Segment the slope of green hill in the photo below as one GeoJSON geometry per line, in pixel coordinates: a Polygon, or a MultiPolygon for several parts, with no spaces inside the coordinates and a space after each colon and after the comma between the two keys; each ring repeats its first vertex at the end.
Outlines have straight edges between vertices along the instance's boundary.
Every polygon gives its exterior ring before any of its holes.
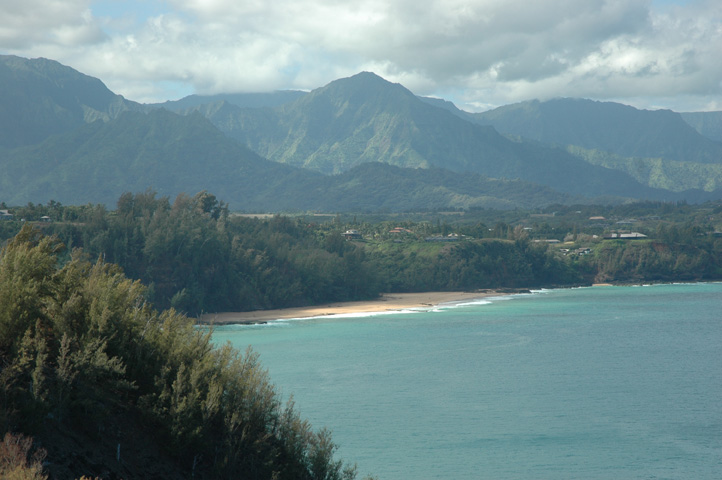
{"type": "Polygon", "coordinates": [[[574,146],[568,146],[568,151],[590,163],[612,169],[623,171],[631,176],[641,183],[655,188],[679,192],[695,189],[706,192],[722,191],[722,164],[697,163],[676,161],[660,158],[644,158],[624,157],[610,153],[597,150],[589,150],[574,146]]]}
{"type": "Polygon", "coordinates": [[[233,201],[234,208],[241,208],[256,195],[280,182],[299,181],[319,175],[265,160],[225,136],[200,115],[180,116],[164,110],[147,113],[127,112],[112,121],[87,124],[68,134],[51,137],[40,145],[21,148],[9,152],[0,161],[4,174],[0,180],[0,195],[7,204],[21,204],[52,199],[68,204],[101,203],[112,205],[122,193],[128,191],[139,192],[151,188],[160,194],[173,198],[181,192],[195,192],[212,188],[222,197],[233,201]]]}
{"type": "Polygon", "coordinates": [[[536,184],[516,180],[494,179],[477,174],[459,173],[437,168],[424,169],[404,168],[377,162],[371,162],[360,165],[340,174],[316,178],[307,183],[284,187],[286,195],[277,189],[269,190],[257,199],[259,203],[273,207],[273,211],[288,211],[292,209],[303,211],[336,212],[379,212],[430,211],[440,209],[479,208],[502,209],[533,208],[540,205],[582,203],[590,201],[584,197],[567,195],[536,184]]]}

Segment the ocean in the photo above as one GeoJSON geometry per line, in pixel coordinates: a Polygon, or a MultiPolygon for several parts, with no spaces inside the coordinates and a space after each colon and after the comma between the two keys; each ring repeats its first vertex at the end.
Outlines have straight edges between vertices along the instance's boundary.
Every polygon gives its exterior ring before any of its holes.
{"type": "Polygon", "coordinates": [[[383,480],[468,479],[722,479],[722,283],[708,283],[548,290],[399,313],[277,321],[265,325],[215,327],[214,343],[230,342],[241,351],[251,344],[284,398],[293,395],[298,411],[317,428],[328,426],[339,446],[337,457],[358,465],[359,479],[370,473],[383,480]]]}

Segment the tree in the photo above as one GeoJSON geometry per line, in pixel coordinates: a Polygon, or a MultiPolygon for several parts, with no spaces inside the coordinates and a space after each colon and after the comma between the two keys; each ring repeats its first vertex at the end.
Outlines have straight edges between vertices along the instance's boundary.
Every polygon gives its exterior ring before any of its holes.
{"type": "Polygon", "coordinates": [[[82,424],[83,429],[102,433],[110,419],[131,413],[153,426],[153,436],[185,470],[215,478],[234,478],[239,471],[254,479],[340,479],[340,472],[356,473],[332,458],[335,448],[327,431],[315,432],[305,426],[301,434],[291,426],[283,427],[283,419],[295,418],[283,406],[257,356],[251,349],[242,354],[227,346],[215,349],[209,331],[196,329],[190,319],[173,310],[158,312],[147,304],[143,284],[127,278],[118,266],[99,260],[93,264],[77,253],[60,269],[56,257],[62,245],[55,238],[43,237],[28,226],[0,252],[0,328],[2,344],[0,351],[0,419],[5,431],[10,427],[41,432],[52,424],[61,432],[82,424]]]}

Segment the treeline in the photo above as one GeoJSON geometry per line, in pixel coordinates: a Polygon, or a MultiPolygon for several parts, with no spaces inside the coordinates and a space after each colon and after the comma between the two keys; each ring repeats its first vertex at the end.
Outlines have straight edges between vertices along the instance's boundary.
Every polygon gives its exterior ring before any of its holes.
{"type": "Polygon", "coordinates": [[[382,292],[545,287],[610,282],[710,280],[722,278],[722,240],[711,235],[710,215],[718,215],[718,211],[685,205],[639,204],[616,207],[616,214],[636,215],[650,212],[673,220],[658,221],[654,230],[643,230],[651,239],[644,241],[603,241],[601,227],[574,223],[575,219],[586,217],[605,207],[587,207],[585,212],[561,211],[526,230],[520,222],[506,223],[489,211],[489,226],[479,219],[471,223],[439,221],[390,221],[372,222],[338,218],[325,223],[303,217],[249,218],[230,214],[226,205],[208,192],[178,196],[173,202],[149,192],[121,195],[114,212],[97,205],[63,206],[56,202],[13,209],[17,220],[0,222],[0,239],[12,237],[21,226],[20,218],[32,220],[47,233],[57,235],[68,248],[63,261],[78,246],[92,260],[99,258],[121,266],[128,277],[141,280],[146,287],[146,299],[160,309],[172,308],[194,316],[204,313],[277,308],[373,298],[382,292]],[[574,247],[591,247],[588,256],[563,255],[561,249],[529,238],[529,231],[538,238],[574,239],[574,247]],[[459,241],[446,243],[424,242],[427,237],[457,234],[459,241]],[[357,229],[364,235],[364,241],[346,241],[341,234],[348,229],[357,229]],[[391,234],[392,227],[403,227],[407,233],[391,234]],[[39,222],[42,216],[49,216],[53,222],[39,222]]]}
{"type": "MultiPolygon", "coordinates": [[[[473,289],[499,287],[520,287],[577,283],[581,280],[562,260],[524,238],[513,241],[488,239],[480,243],[464,242],[445,248],[424,243],[421,249],[409,248],[407,244],[385,243],[382,248],[345,240],[341,234],[347,226],[336,223],[320,225],[283,216],[261,219],[230,215],[227,206],[205,191],[192,196],[180,195],[171,204],[167,198],[157,198],[153,192],[121,195],[115,211],[106,211],[102,206],[66,207],[55,204],[15,210],[25,217],[39,219],[44,214],[62,221],[36,224],[55,235],[71,249],[80,247],[91,260],[99,258],[122,267],[128,277],[141,280],[147,287],[146,298],[159,308],[172,308],[193,315],[208,312],[249,310],[318,304],[324,302],[367,299],[378,296],[380,292],[473,289]]],[[[451,230],[447,223],[417,229],[425,234],[447,233],[451,230]]]]}
{"type": "MultiPolygon", "coordinates": [[[[646,241],[638,242],[608,241],[596,248],[593,255],[580,261],[580,267],[594,273],[596,282],[636,283],[641,282],[667,282],[717,280],[722,279],[722,239],[705,237],[688,237],[686,242],[646,241]]],[[[676,234],[672,233],[672,238],[681,238],[676,234]]]]}
{"type": "MultiPolygon", "coordinates": [[[[144,285],[125,276],[117,266],[101,261],[91,262],[75,255],[60,268],[58,256],[64,251],[62,243],[26,225],[0,254],[0,438],[7,432],[32,433],[47,450],[50,474],[55,478],[99,477],[136,478],[156,475],[163,478],[196,478],[303,479],[354,479],[355,469],[333,458],[335,447],[327,430],[316,431],[296,412],[292,401],[283,404],[254,352],[237,353],[229,345],[214,349],[208,332],[195,329],[191,320],[171,310],[159,312],[147,303],[144,285]],[[132,464],[145,455],[146,465],[132,464]]],[[[18,456],[29,450],[7,444],[1,450],[4,458],[9,451],[18,456]]]]}
{"type": "Polygon", "coordinates": [[[484,239],[476,241],[463,241],[440,245],[424,245],[425,248],[413,249],[401,244],[387,244],[373,250],[368,254],[382,282],[385,291],[400,292],[491,289],[496,288],[525,288],[547,286],[573,285],[586,282],[569,261],[554,254],[543,245],[534,245],[526,237],[515,240],[497,239],[484,239]]]}
{"type": "MultiPolygon", "coordinates": [[[[72,219],[40,225],[46,232],[57,235],[71,250],[80,247],[91,258],[101,258],[122,267],[128,277],[141,280],[147,287],[147,299],[158,308],[173,308],[192,315],[208,312],[247,310],[307,305],[329,301],[366,299],[377,295],[379,290],[368,270],[363,251],[337,235],[326,239],[313,228],[281,215],[264,220],[229,215],[227,206],[205,191],[194,196],[180,195],[171,204],[167,198],[157,198],[153,191],[137,194],[124,193],[118,201],[116,210],[110,212],[101,207],[87,208],[72,219]]],[[[62,210],[63,206],[57,213],[62,219],[69,216],[62,210]]]]}

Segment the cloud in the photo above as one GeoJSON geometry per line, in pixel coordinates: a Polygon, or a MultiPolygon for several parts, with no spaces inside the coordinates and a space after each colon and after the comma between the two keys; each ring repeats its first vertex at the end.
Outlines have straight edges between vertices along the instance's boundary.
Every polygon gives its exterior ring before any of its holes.
{"type": "Polygon", "coordinates": [[[497,105],[526,99],[570,96],[637,101],[640,107],[684,98],[700,105],[720,104],[722,91],[722,5],[713,0],[689,1],[685,5],[656,7],[647,0],[427,0],[350,0],[342,3],[335,0],[200,0],[133,3],[133,15],[118,15],[101,3],[77,0],[41,2],[37,0],[13,3],[2,0],[4,18],[13,18],[0,29],[0,50],[10,53],[51,57],[101,79],[113,90],[138,101],[165,100],[169,84],[180,91],[204,93],[271,90],[287,88],[310,89],[363,70],[371,70],[420,94],[441,96],[450,91],[458,103],[468,105],[497,105]]]}
{"type": "Polygon", "coordinates": [[[0,49],[7,50],[31,50],[38,46],[50,45],[70,48],[97,43],[104,39],[104,35],[98,24],[93,19],[89,9],[89,0],[24,0],[20,2],[9,0],[1,0],[0,5],[0,14],[3,20],[0,26],[0,49]]]}

